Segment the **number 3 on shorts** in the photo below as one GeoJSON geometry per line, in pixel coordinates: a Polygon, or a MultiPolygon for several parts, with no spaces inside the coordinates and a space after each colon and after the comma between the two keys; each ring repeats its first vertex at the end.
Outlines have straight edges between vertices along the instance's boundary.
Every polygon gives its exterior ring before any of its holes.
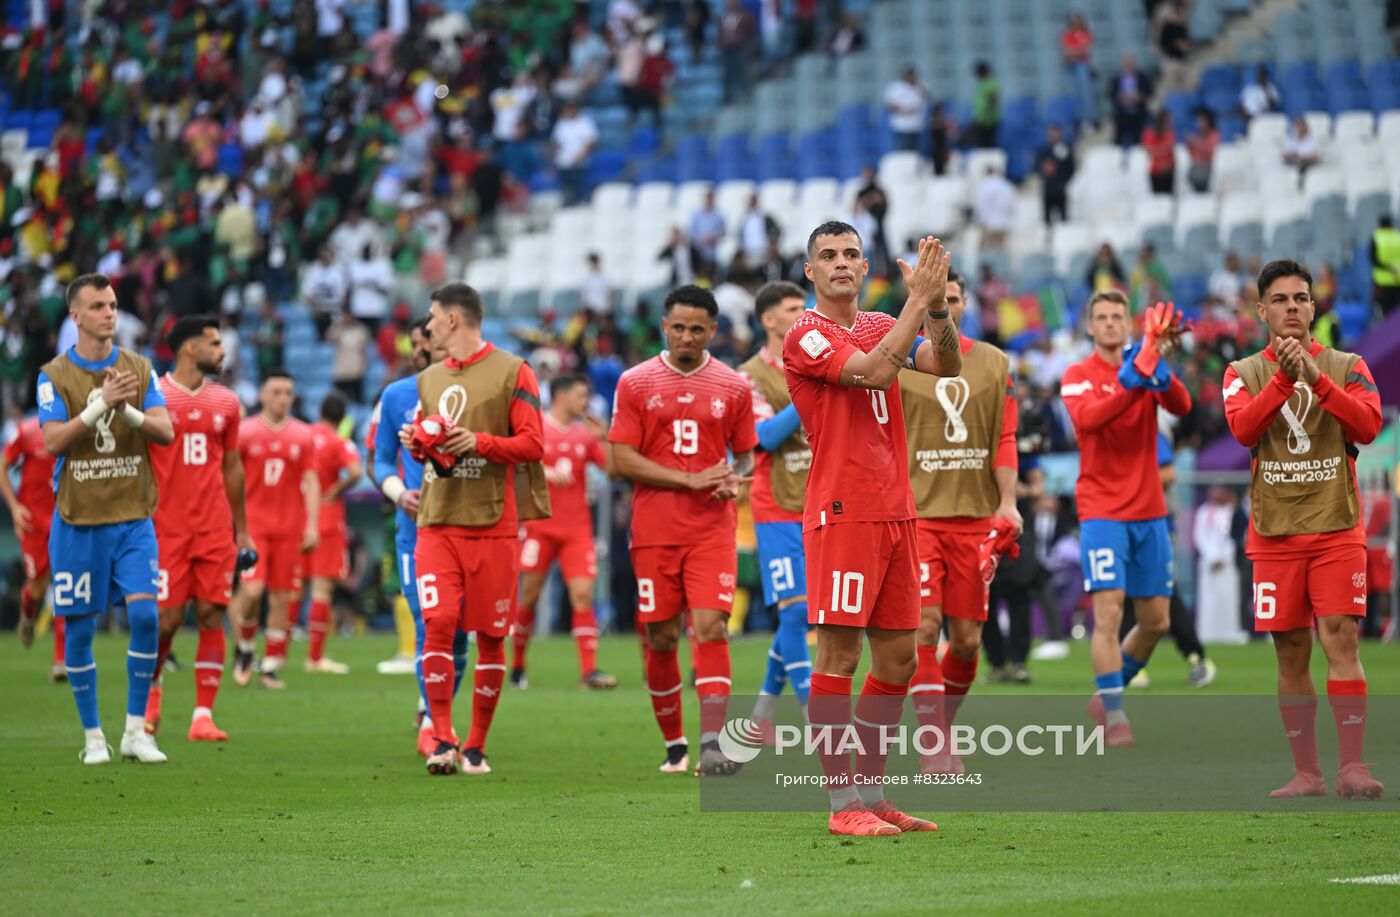
{"type": "Polygon", "coordinates": [[[437,607],[439,600],[439,594],[435,584],[436,580],[435,574],[426,574],[418,578],[419,603],[422,609],[428,609],[437,607]]]}
{"type": "Polygon", "coordinates": [[[1274,619],[1276,612],[1276,600],[1274,594],[1277,588],[1275,583],[1267,582],[1259,582],[1254,585],[1254,597],[1255,617],[1259,620],[1265,620],[1274,619]]]}

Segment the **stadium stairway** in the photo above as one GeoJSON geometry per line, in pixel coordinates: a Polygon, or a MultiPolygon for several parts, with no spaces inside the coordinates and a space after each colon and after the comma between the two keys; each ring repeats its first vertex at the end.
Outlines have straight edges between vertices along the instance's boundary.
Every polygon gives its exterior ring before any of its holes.
{"type": "MultiPolygon", "coordinates": [[[[1382,323],[1368,331],[1353,351],[1364,358],[1374,377],[1381,394],[1383,407],[1400,407],[1400,312],[1394,312],[1382,323]]],[[[1250,452],[1227,433],[1202,449],[1197,457],[1196,466],[1199,470],[1218,471],[1248,469],[1250,461],[1250,452]]]]}

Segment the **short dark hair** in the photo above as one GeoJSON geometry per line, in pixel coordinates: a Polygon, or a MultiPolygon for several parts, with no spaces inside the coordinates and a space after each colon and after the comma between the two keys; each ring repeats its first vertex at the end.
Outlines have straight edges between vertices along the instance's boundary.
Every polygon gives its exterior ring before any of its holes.
{"type": "Polygon", "coordinates": [[[837,236],[844,235],[855,235],[858,240],[862,237],[852,224],[837,220],[831,220],[821,224],[814,229],[809,237],[807,245],[807,254],[809,259],[814,252],[817,240],[820,236],[827,235],[837,236]]]}
{"type": "Polygon", "coordinates": [[[685,284],[672,289],[663,300],[663,314],[668,314],[677,305],[703,309],[712,319],[717,318],[719,311],[718,305],[713,293],[709,290],[694,284],[685,284]]]}
{"type": "Polygon", "coordinates": [[[263,371],[260,384],[276,378],[283,378],[294,382],[294,378],[288,370],[279,366],[263,371]]]}
{"type": "Polygon", "coordinates": [[[323,398],[320,408],[320,419],[338,426],[345,418],[347,411],[347,401],[345,396],[342,392],[332,389],[323,398]]]}
{"type": "Polygon", "coordinates": [[[957,283],[963,292],[965,299],[968,291],[966,280],[956,269],[950,266],[946,278],[946,282],[951,283],[957,283]]]}
{"type": "Polygon", "coordinates": [[[461,309],[469,323],[479,327],[484,317],[484,306],[479,292],[469,285],[461,282],[453,282],[440,287],[431,294],[431,299],[443,307],[461,309]]]}
{"type": "Polygon", "coordinates": [[[565,373],[554,378],[550,383],[551,398],[557,398],[579,385],[585,385],[591,389],[592,383],[588,377],[580,373],[565,373]]]}
{"type": "Polygon", "coordinates": [[[90,287],[101,291],[113,285],[107,275],[95,272],[80,275],[70,282],[65,293],[65,303],[71,309],[78,294],[81,290],[90,287]]]}
{"type": "Polygon", "coordinates": [[[1310,272],[1298,261],[1291,259],[1279,259],[1267,263],[1260,272],[1257,282],[1258,295],[1262,301],[1268,288],[1277,280],[1284,277],[1294,276],[1302,278],[1308,286],[1309,295],[1312,292],[1313,278],[1310,272]]]}
{"type": "Polygon", "coordinates": [[[418,331],[423,337],[428,337],[428,330],[429,316],[425,314],[414,321],[410,326],[409,331],[418,331]]]}
{"type": "Polygon", "coordinates": [[[760,319],[765,314],[787,298],[798,298],[806,301],[806,293],[795,283],[788,281],[775,281],[764,284],[758,291],[755,298],[755,316],[760,319]]]}
{"type": "Polygon", "coordinates": [[[220,321],[218,317],[212,314],[198,314],[181,317],[177,320],[166,335],[166,343],[173,354],[178,355],[183,344],[188,340],[202,336],[206,329],[212,328],[217,331],[220,327],[220,321]]]}

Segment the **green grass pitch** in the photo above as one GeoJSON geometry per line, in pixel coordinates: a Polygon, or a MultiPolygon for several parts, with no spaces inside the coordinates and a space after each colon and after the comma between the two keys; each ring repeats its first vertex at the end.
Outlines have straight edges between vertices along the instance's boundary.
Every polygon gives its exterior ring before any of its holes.
{"type": "MultiPolygon", "coordinates": [[[[905,913],[943,908],[962,913],[1343,913],[1395,911],[1397,887],[1331,884],[1329,879],[1394,873],[1400,866],[1400,817],[1365,808],[1343,814],[935,814],[938,834],[852,841],[827,835],[823,818],[810,814],[701,814],[695,778],[656,774],[662,749],[640,680],[637,647],[629,638],[604,639],[600,662],[623,679],[618,691],[598,694],[578,690],[573,645],[562,638],[539,640],[532,647],[529,691],[506,691],[491,736],[492,776],[430,779],[413,751],[413,681],[374,674],[373,663],[393,652],[388,637],[333,640],[332,653],[355,667],[347,678],[303,675],[304,645],[294,645],[288,691],[277,695],[225,681],[216,718],[234,737],[225,745],[192,745],[183,738],[193,696],[190,670],[167,674],[162,746],[172,757],[167,766],[83,768],[75,759],[82,737],[67,686],[47,684],[47,638],[26,653],[8,633],[0,644],[0,783],[6,796],[0,814],[0,880],[6,914],[52,913],[580,913],[905,913]]],[[[1260,644],[1217,650],[1219,694],[1273,692],[1273,654],[1260,644]]],[[[101,707],[109,739],[119,738],[125,690],[123,637],[98,639],[101,707]]],[[[977,691],[1088,693],[1087,647],[1080,644],[1070,660],[1033,664],[1034,685],[977,691]]],[[[1400,694],[1400,646],[1363,648],[1373,694],[1400,694]]],[[[756,692],[766,643],[755,638],[734,645],[735,692],[756,692]]],[[[1153,664],[1154,691],[1184,691],[1185,666],[1167,645],[1153,664]]],[[[193,637],[186,631],[175,647],[187,663],[193,660],[193,637]]],[[[694,693],[687,691],[687,726],[695,738],[694,693]]]]}

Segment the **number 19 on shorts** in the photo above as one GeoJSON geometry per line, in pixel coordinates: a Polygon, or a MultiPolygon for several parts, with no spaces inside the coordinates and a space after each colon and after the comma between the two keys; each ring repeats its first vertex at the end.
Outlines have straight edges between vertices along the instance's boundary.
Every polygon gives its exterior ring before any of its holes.
{"type": "Polygon", "coordinates": [[[863,608],[864,574],[857,572],[832,571],[832,589],[830,601],[831,610],[854,614],[859,614],[863,608]]]}

